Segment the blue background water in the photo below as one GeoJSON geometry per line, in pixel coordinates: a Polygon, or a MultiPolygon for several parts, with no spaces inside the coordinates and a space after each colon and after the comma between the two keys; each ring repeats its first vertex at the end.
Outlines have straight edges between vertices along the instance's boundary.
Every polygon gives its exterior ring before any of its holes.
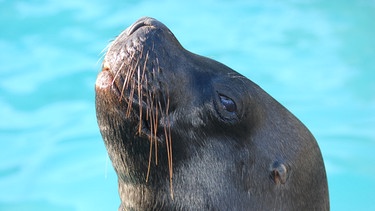
{"type": "Polygon", "coordinates": [[[276,1],[167,1],[48,1],[44,0],[20,1],[0,1],[0,191],[0,210],[117,210],[119,203],[116,178],[97,127],[94,106],[94,85],[96,76],[100,69],[101,57],[100,53],[115,36],[141,16],[151,16],[160,20],[170,27],[182,44],[191,51],[219,60],[253,80],[288,108],[308,126],[319,142],[325,161],[328,175],[332,210],[375,210],[375,58],[375,1],[336,0],[276,1]]]}

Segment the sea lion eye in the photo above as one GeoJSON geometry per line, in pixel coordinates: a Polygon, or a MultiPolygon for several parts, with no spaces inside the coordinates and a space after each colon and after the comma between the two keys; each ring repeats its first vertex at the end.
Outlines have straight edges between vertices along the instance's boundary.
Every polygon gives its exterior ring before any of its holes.
{"type": "Polygon", "coordinates": [[[223,109],[227,111],[232,113],[237,111],[237,107],[234,101],[231,99],[223,95],[219,95],[220,101],[223,107],[223,109]]]}

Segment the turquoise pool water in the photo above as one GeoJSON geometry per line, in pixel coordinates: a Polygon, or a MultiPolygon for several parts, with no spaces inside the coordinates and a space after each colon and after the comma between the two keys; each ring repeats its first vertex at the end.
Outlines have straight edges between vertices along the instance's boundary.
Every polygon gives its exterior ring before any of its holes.
{"type": "Polygon", "coordinates": [[[42,0],[22,1],[0,0],[0,171],[0,210],[117,210],[119,203],[116,178],[97,127],[94,106],[94,85],[96,76],[100,69],[101,52],[116,35],[141,16],[151,16],[160,20],[170,27],[182,44],[189,50],[221,61],[257,83],[300,118],[311,130],[319,142],[325,161],[328,175],[332,210],[375,210],[375,23],[375,1],[344,1],[340,0],[278,1],[171,1],[46,1],[42,0]]]}

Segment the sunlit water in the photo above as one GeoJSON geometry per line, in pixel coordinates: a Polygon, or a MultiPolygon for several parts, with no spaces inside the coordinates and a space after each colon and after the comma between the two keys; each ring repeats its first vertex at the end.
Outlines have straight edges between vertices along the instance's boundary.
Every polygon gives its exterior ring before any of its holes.
{"type": "Polygon", "coordinates": [[[354,1],[281,1],[187,1],[47,1],[40,0],[24,1],[0,1],[0,161],[0,210],[116,210],[119,204],[116,176],[109,160],[96,124],[94,97],[94,85],[101,61],[101,52],[114,37],[141,16],[152,16],[164,22],[186,48],[196,53],[210,57],[222,62],[243,74],[258,84],[289,109],[309,127],[319,142],[327,169],[332,210],[375,210],[375,37],[375,2],[370,0],[354,1]]]}

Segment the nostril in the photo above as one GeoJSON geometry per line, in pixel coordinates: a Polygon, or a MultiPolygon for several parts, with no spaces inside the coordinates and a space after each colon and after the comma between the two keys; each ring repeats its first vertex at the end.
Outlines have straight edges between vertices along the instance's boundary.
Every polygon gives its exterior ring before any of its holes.
{"type": "Polygon", "coordinates": [[[130,27],[128,31],[128,35],[130,35],[136,31],[140,28],[144,26],[146,26],[146,24],[142,21],[138,21],[140,22],[137,22],[130,27]]]}
{"type": "Polygon", "coordinates": [[[158,25],[158,21],[152,18],[148,17],[143,17],[145,18],[142,18],[137,21],[131,26],[130,27],[128,30],[128,35],[130,35],[136,31],[140,28],[146,26],[156,26],[158,25]]]}

